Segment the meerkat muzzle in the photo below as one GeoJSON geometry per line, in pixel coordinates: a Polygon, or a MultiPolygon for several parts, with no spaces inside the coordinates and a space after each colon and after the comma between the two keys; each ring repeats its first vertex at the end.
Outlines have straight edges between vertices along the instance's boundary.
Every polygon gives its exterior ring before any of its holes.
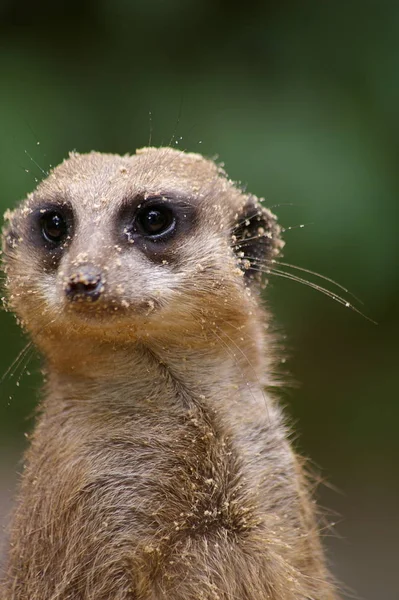
{"type": "Polygon", "coordinates": [[[67,298],[71,301],[89,301],[93,302],[99,299],[104,289],[104,279],[100,270],[93,265],[89,264],[82,265],[73,272],[69,278],[65,286],[65,291],[67,298]]]}

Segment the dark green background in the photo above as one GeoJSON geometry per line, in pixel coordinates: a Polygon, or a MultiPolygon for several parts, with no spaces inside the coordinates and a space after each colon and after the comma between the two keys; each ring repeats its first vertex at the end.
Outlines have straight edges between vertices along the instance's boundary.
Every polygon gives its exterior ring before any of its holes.
{"type": "MultiPolygon", "coordinates": [[[[33,189],[43,170],[60,162],[71,149],[126,153],[148,144],[151,135],[153,145],[173,143],[176,147],[221,157],[231,178],[247,183],[249,190],[273,205],[284,226],[309,225],[287,231],[285,260],[335,279],[364,300],[362,311],[378,322],[378,326],[305,286],[275,277],[267,293],[280,330],[286,334],[287,360],[284,367],[294,385],[283,396],[298,435],[297,445],[315,463],[331,486],[319,488],[320,501],[331,509],[338,536],[326,538],[335,574],[366,600],[398,600],[399,479],[398,392],[399,283],[398,271],[399,117],[399,3],[383,1],[245,2],[239,9],[226,2],[207,0],[116,0],[53,2],[0,1],[0,209],[11,207],[33,189]]],[[[32,375],[23,374],[23,364],[0,383],[1,508],[5,524],[18,456],[38,392],[40,362],[33,360],[28,368],[32,375]]],[[[25,343],[10,315],[0,314],[0,372],[4,374],[25,343]]]]}

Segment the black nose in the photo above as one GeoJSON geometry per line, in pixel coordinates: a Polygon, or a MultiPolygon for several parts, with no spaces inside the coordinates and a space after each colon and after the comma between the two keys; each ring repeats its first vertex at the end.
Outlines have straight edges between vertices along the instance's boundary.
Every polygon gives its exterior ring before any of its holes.
{"type": "Polygon", "coordinates": [[[94,302],[99,298],[103,290],[104,284],[102,274],[96,267],[90,264],[85,264],[78,267],[69,278],[65,287],[65,292],[68,298],[73,301],[84,301],[86,300],[94,302]]]}

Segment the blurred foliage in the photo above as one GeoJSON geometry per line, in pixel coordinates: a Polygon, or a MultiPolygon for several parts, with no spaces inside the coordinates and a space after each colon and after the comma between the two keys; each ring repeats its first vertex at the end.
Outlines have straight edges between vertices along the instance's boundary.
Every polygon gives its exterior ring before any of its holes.
{"type": "MultiPolygon", "coordinates": [[[[279,327],[285,334],[287,380],[299,383],[285,392],[284,400],[300,435],[297,443],[344,491],[352,486],[361,498],[381,490],[390,501],[398,491],[397,470],[399,451],[397,428],[399,413],[397,372],[399,324],[398,232],[399,80],[399,3],[391,1],[281,2],[247,2],[242,5],[210,0],[119,0],[19,3],[3,0],[0,5],[0,208],[4,210],[31,191],[45,170],[61,161],[71,149],[126,153],[148,144],[167,144],[221,158],[231,178],[244,182],[253,193],[267,198],[285,227],[308,224],[286,232],[286,261],[333,278],[364,300],[363,312],[378,322],[378,326],[303,285],[274,278],[267,293],[279,327]]],[[[22,375],[24,358],[13,376],[6,375],[0,387],[0,425],[4,455],[27,426],[26,419],[32,413],[40,380],[38,360],[29,369],[34,376],[22,375]]],[[[25,343],[9,315],[0,314],[0,373],[5,372],[25,343]]],[[[382,596],[377,578],[351,566],[348,583],[379,600],[382,596]]],[[[384,600],[399,598],[386,582],[384,600]]],[[[387,536],[381,540],[381,547],[388,548],[387,536]]],[[[317,278],[297,272],[316,282],[317,278]]]]}

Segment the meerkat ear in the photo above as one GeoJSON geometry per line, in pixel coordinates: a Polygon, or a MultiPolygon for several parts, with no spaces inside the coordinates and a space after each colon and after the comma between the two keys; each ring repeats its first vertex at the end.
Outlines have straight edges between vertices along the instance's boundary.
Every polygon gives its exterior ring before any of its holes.
{"type": "Polygon", "coordinates": [[[281,235],[281,228],[278,224],[276,216],[268,209],[262,206],[259,200],[254,196],[248,196],[241,212],[237,213],[232,232],[232,246],[240,267],[244,273],[245,283],[250,284],[254,283],[260,284],[262,276],[273,258],[277,257],[284,245],[281,235]]]}

